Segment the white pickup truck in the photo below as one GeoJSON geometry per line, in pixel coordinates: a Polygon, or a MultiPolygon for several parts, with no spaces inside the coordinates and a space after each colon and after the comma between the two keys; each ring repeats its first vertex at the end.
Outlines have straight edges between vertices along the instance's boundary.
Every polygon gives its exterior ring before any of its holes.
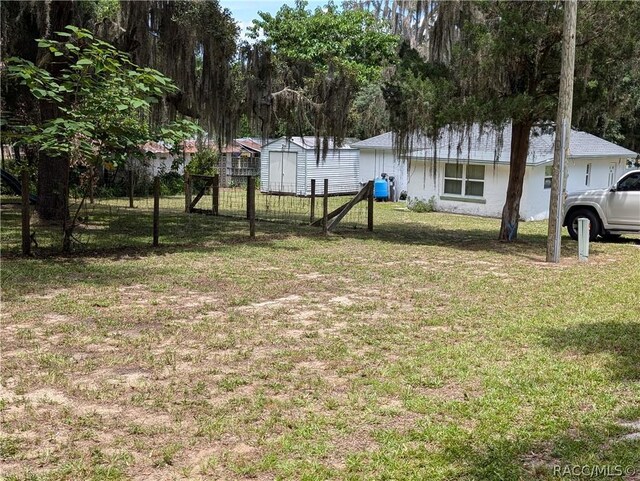
{"type": "Polygon", "coordinates": [[[587,218],[590,222],[590,241],[596,240],[600,236],[604,238],[614,238],[626,233],[640,233],[640,170],[634,170],[626,173],[612,186],[608,188],[571,193],[567,195],[564,204],[564,220],[563,225],[567,227],[568,232],[572,239],[577,240],[578,236],[577,231],[578,218],[587,218]]]}

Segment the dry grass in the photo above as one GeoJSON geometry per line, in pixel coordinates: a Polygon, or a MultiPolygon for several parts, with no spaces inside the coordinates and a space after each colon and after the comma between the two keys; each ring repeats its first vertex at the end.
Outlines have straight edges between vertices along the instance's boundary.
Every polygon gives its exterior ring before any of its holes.
{"type": "Polygon", "coordinates": [[[51,256],[45,248],[33,260],[15,257],[18,217],[9,207],[3,211],[2,312],[2,358],[0,468],[6,479],[137,479],[553,479],[552,466],[572,464],[640,465],[638,441],[617,441],[630,430],[617,423],[640,419],[640,308],[638,300],[640,249],[637,240],[593,244],[590,262],[582,265],[574,259],[575,244],[565,238],[562,264],[553,267],[544,263],[544,223],[522,224],[520,243],[511,245],[495,242],[498,221],[442,214],[414,214],[389,204],[376,206],[376,232],[345,229],[325,239],[315,229],[259,223],[257,240],[249,242],[245,222],[170,212],[163,216],[161,249],[148,249],[150,217],[147,210],[108,212],[103,205],[91,212],[90,224],[104,227],[73,257],[51,256]]]}

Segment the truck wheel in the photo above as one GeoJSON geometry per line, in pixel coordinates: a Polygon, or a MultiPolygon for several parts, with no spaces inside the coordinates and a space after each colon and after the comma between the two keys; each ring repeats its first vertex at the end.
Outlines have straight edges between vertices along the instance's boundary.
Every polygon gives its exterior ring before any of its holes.
{"type": "Polygon", "coordinates": [[[571,213],[568,219],[567,226],[568,233],[573,240],[578,240],[578,218],[587,218],[590,222],[589,241],[595,241],[600,233],[601,229],[601,225],[599,217],[593,211],[586,209],[580,209],[571,213]]]}

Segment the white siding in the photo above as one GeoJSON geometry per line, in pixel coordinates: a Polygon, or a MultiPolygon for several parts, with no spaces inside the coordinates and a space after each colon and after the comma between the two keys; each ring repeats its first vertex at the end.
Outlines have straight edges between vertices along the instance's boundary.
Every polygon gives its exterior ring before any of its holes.
{"type": "Polygon", "coordinates": [[[392,149],[382,149],[360,148],[360,181],[365,182],[380,177],[380,173],[385,173],[396,178],[397,191],[401,192],[407,190],[407,165],[406,161],[399,161],[396,157],[392,149]]]}
{"type": "Polygon", "coordinates": [[[544,189],[545,165],[550,165],[550,163],[540,165],[527,167],[524,180],[523,191],[520,208],[520,217],[525,220],[529,221],[538,220],[543,220],[548,218],[548,212],[550,196],[550,188],[544,189]]]}
{"type": "MultiPolygon", "coordinates": [[[[167,153],[165,154],[155,154],[153,158],[146,160],[148,167],[149,175],[154,176],[163,173],[167,173],[172,171],[172,166],[175,159],[172,154],[167,153]]],[[[184,168],[186,164],[188,164],[191,159],[191,154],[186,153],[185,156],[185,161],[182,160],[182,154],[179,158],[180,162],[179,162],[176,170],[180,175],[184,174],[184,168]]]]}
{"type": "MultiPolygon", "coordinates": [[[[571,192],[605,188],[609,186],[609,168],[611,164],[615,165],[614,176],[616,181],[625,171],[625,159],[616,157],[604,157],[594,158],[584,157],[582,158],[570,158],[567,163],[567,181],[566,188],[567,192],[571,192]],[[586,185],[586,177],[587,165],[591,163],[589,185],[586,185]]],[[[526,220],[544,220],[548,218],[550,195],[550,189],[544,189],[545,167],[552,165],[552,160],[544,164],[527,168],[520,212],[522,218],[526,220]]]]}
{"type": "Polygon", "coordinates": [[[455,163],[455,161],[437,162],[436,178],[432,177],[433,162],[428,162],[413,160],[408,183],[408,198],[409,202],[420,200],[427,202],[433,197],[436,210],[455,213],[494,217],[500,217],[506,196],[508,173],[508,166],[500,164],[500,165],[485,164],[484,194],[480,202],[473,202],[474,199],[464,198],[468,201],[448,200],[448,195],[444,194],[444,163],[455,163]]]}
{"type": "Polygon", "coordinates": [[[360,188],[359,161],[359,153],[357,149],[339,149],[329,150],[325,159],[320,158],[319,162],[317,162],[315,151],[309,148],[306,152],[306,165],[298,169],[298,188],[297,190],[299,195],[311,195],[311,179],[316,179],[316,193],[323,193],[323,182],[325,178],[329,181],[329,194],[357,192],[360,188]]]}
{"type": "Polygon", "coordinates": [[[325,159],[321,158],[317,165],[315,152],[313,148],[305,148],[281,138],[264,146],[261,153],[261,192],[269,192],[269,152],[297,152],[296,182],[295,191],[297,195],[311,195],[311,179],[316,179],[316,193],[323,194],[323,181],[326,177],[329,181],[329,194],[357,192],[360,188],[359,178],[359,153],[357,149],[330,149],[325,159]]]}
{"type": "MultiPolygon", "coordinates": [[[[261,192],[269,192],[269,185],[270,181],[269,176],[269,161],[271,152],[280,152],[297,153],[298,175],[300,171],[300,164],[305,157],[304,149],[294,143],[290,142],[283,138],[281,138],[264,146],[261,151],[260,178],[260,188],[261,192]]],[[[290,186],[292,193],[297,187],[295,186],[290,186]]]]}
{"type": "Polygon", "coordinates": [[[615,167],[614,176],[614,182],[625,172],[626,158],[612,157],[589,158],[583,157],[584,158],[571,159],[569,163],[567,183],[567,192],[575,191],[605,188],[610,186],[609,179],[609,167],[612,163],[615,167]],[[591,180],[589,186],[585,185],[586,164],[591,164],[591,180]]]}

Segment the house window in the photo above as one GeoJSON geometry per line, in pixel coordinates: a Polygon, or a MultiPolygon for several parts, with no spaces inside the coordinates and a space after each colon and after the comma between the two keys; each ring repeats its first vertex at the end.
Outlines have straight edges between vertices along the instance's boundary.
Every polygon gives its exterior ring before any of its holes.
{"type": "Polygon", "coordinates": [[[544,183],[544,189],[549,189],[551,188],[552,180],[552,173],[553,167],[554,166],[550,165],[549,166],[545,166],[544,183]]]}
{"type": "Polygon", "coordinates": [[[590,185],[591,169],[592,164],[587,164],[586,167],[585,186],[589,186],[590,185]]]}
{"type": "Polygon", "coordinates": [[[482,197],[484,193],[484,183],[485,165],[455,164],[445,164],[444,194],[478,197],[482,197]]]}

